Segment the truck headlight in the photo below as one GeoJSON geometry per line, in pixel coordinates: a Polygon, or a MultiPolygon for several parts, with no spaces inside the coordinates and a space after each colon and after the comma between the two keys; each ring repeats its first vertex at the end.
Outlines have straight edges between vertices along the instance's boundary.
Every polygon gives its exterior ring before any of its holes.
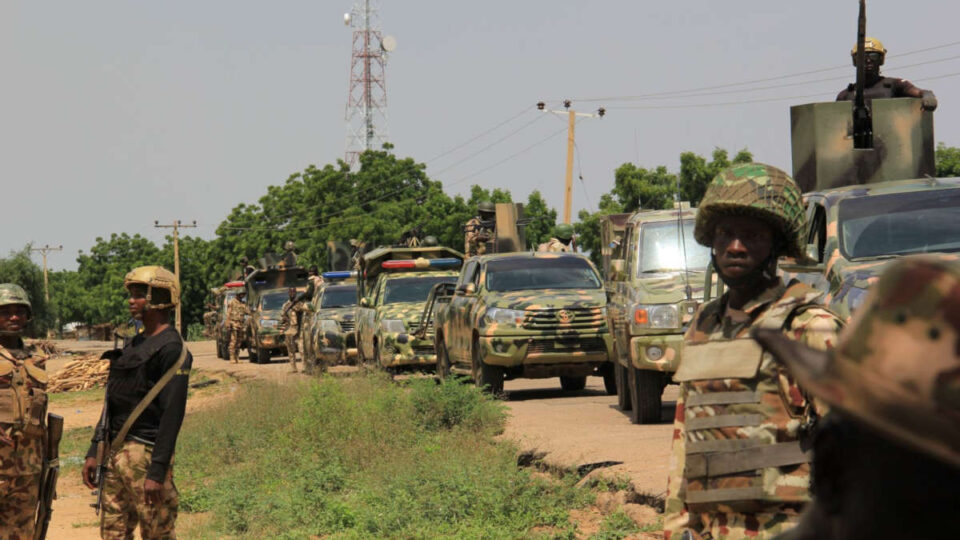
{"type": "Polygon", "coordinates": [[[385,319],[381,321],[381,327],[384,331],[394,333],[406,333],[406,328],[403,321],[398,319],[385,319]]]}
{"type": "Polygon", "coordinates": [[[491,307],[487,309],[484,316],[489,324],[495,324],[514,325],[518,326],[523,323],[525,315],[525,311],[491,307]]]}
{"type": "Polygon", "coordinates": [[[325,319],[320,321],[320,327],[321,331],[325,333],[327,332],[338,333],[340,332],[340,327],[336,320],[325,319]]]}
{"type": "Polygon", "coordinates": [[[260,326],[263,328],[273,328],[277,327],[279,322],[278,320],[270,319],[261,319],[260,322],[260,326]]]}
{"type": "Polygon", "coordinates": [[[679,313],[676,305],[672,304],[639,304],[634,307],[632,325],[638,328],[651,328],[660,329],[679,328],[680,324],[679,313]]]}

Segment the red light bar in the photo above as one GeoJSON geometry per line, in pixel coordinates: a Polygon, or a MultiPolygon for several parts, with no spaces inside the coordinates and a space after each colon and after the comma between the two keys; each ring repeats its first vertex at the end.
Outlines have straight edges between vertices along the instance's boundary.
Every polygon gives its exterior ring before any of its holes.
{"type": "Polygon", "coordinates": [[[382,268],[387,269],[399,269],[416,268],[416,260],[389,260],[382,263],[382,268]]]}
{"type": "Polygon", "coordinates": [[[231,281],[233,282],[228,282],[224,284],[224,287],[231,288],[235,288],[244,287],[244,282],[242,281],[231,281]]]}

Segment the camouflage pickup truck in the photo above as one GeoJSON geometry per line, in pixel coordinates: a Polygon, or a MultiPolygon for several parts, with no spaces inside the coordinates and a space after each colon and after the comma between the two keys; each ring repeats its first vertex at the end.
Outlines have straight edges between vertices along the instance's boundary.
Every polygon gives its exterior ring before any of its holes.
{"type": "Polygon", "coordinates": [[[432,329],[425,329],[418,333],[421,316],[430,291],[439,282],[454,282],[464,255],[452,249],[438,246],[410,248],[392,247],[378,248],[364,255],[360,260],[362,279],[358,282],[357,333],[357,346],[360,363],[372,363],[392,373],[406,369],[419,369],[434,370],[436,363],[433,341],[432,329]]]}
{"type": "Polygon", "coordinates": [[[246,291],[246,302],[251,310],[248,328],[249,356],[252,363],[269,363],[272,354],[286,351],[284,337],[279,330],[282,305],[289,299],[289,288],[294,288],[299,292],[306,291],[307,275],[306,269],[296,266],[287,266],[283,264],[277,264],[256,270],[247,276],[244,283],[246,291]]]}
{"type": "Polygon", "coordinates": [[[314,296],[310,303],[301,332],[304,361],[309,372],[318,366],[322,369],[338,363],[345,363],[357,355],[356,332],[357,285],[355,281],[356,272],[343,271],[323,273],[324,285],[314,296]]]}
{"type": "Polygon", "coordinates": [[[614,338],[614,363],[619,409],[629,412],[632,423],[651,423],[661,421],[662,394],[681,360],[683,336],[703,296],[705,270],[710,261],[710,252],[692,238],[696,211],[685,204],[678,210],[643,210],[627,215],[604,216],[601,221],[601,235],[610,251],[608,260],[605,252],[604,260],[608,298],[608,322],[614,338]]]}
{"type": "Polygon", "coordinates": [[[607,393],[615,393],[612,367],[609,361],[612,347],[612,340],[606,324],[606,298],[599,274],[587,258],[579,254],[519,252],[487,255],[471,258],[466,262],[449,294],[438,288],[432,315],[435,320],[436,331],[434,339],[439,374],[442,378],[452,373],[466,375],[495,394],[503,392],[504,379],[558,377],[564,390],[583,390],[588,375],[603,375],[607,393]]]}

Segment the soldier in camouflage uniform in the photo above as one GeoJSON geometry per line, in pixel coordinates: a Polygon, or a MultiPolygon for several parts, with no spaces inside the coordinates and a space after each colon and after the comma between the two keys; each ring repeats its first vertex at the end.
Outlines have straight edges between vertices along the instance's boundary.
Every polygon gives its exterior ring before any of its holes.
{"type": "Polygon", "coordinates": [[[694,235],[698,243],[712,248],[713,264],[729,291],[699,308],[685,337],[684,354],[675,376],[681,387],[676,412],[664,533],[665,539],[719,539],[768,538],[793,526],[808,496],[809,472],[808,456],[800,448],[799,439],[815,414],[810,401],[787,373],[747,335],[752,327],[772,328],[819,350],[831,347],[841,320],[817,304],[820,293],[797,281],[785,285],[776,274],[777,257],[784,255],[802,260],[806,257],[799,237],[804,224],[804,209],[800,191],[789,175],[774,167],[756,163],[735,166],[721,172],[708,187],[697,214],[694,235]]]}
{"type": "Polygon", "coordinates": [[[245,291],[241,289],[237,294],[229,303],[227,309],[227,324],[230,330],[229,351],[230,359],[232,363],[239,363],[239,351],[245,327],[245,316],[250,315],[250,308],[244,303],[245,291]]]}
{"type": "Polygon", "coordinates": [[[479,202],[477,209],[479,215],[470,219],[466,224],[464,228],[465,234],[465,246],[464,253],[468,256],[482,255],[486,249],[485,243],[491,239],[491,228],[482,226],[482,223],[491,221],[495,219],[496,209],[494,203],[487,201],[479,202]]]}
{"type": "Polygon", "coordinates": [[[550,238],[548,242],[542,243],[538,246],[537,252],[574,252],[572,241],[573,237],[573,227],[569,224],[558,224],[554,229],[554,236],[550,238]]]}
{"type": "Polygon", "coordinates": [[[813,502],[805,511],[800,524],[777,540],[830,540],[947,538],[955,527],[952,520],[960,506],[960,354],[960,265],[931,256],[911,256],[892,263],[872,286],[864,304],[841,335],[835,350],[824,353],[767,331],[757,331],[754,336],[786,365],[807,391],[830,406],[830,413],[821,421],[813,441],[813,502]]]}
{"type": "MultiPolygon", "coordinates": [[[[905,97],[921,98],[923,110],[934,111],[937,107],[939,102],[932,91],[918,88],[909,81],[904,79],[889,77],[885,77],[880,74],[880,67],[884,62],[887,51],[881,42],[875,38],[867,37],[865,41],[865,66],[864,97],[868,107],[874,99],[905,97]]],[[[853,101],[855,97],[855,85],[851,83],[837,95],[836,101],[853,101]]],[[[851,51],[854,65],[856,66],[858,48],[856,44],[851,51]]]]}
{"type": "Polygon", "coordinates": [[[45,362],[47,358],[37,351],[24,345],[21,336],[31,317],[32,308],[25,290],[14,284],[0,284],[0,538],[18,540],[32,539],[34,534],[41,471],[44,457],[45,423],[47,402],[45,362]]]}
{"type": "Polygon", "coordinates": [[[109,351],[103,356],[111,361],[106,388],[105,410],[98,424],[81,473],[84,485],[95,490],[94,472],[97,468],[98,444],[102,435],[110,446],[103,479],[101,537],[105,539],[129,540],[138,526],[144,539],[174,539],[179,496],[173,482],[173,459],[176,442],[185,413],[189,374],[192,364],[192,357],[175,328],[170,324],[171,314],[180,301],[179,282],[172,272],[158,266],[146,266],[133,269],[124,277],[124,284],[129,293],[128,308],[132,317],[143,322],[144,330],[121,350],[109,351]],[[138,406],[158,384],[158,392],[137,415],[138,406]],[[124,433],[129,418],[132,423],[124,433]]]}
{"type": "Polygon", "coordinates": [[[301,320],[301,315],[306,309],[305,303],[301,301],[297,301],[297,293],[296,288],[291,287],[289,290],[289,300],[285,302],[281,309],[281,318],[279,330],[283,333],[288,355],[291,365],[291,372],[297,372],[297,338],[300,332],[301,320]]]}

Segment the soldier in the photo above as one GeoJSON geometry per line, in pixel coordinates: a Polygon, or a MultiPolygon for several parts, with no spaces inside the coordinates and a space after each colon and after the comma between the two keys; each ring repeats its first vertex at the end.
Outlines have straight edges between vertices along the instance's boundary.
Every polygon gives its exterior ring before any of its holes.
{"type": "Polygon", "coordinates": [[[747,335],[752,327],[769,327],[821,350],[832,345],[841,322],[836,316],[815,304],[821,293],[797,281],[785,285],[776,274],[779,255],[806,260],[800,236],[804,223],[804,206],[799,189],[785,171],[757,163],[734,166],[721,172],[709,184],[697,214],[694,235],[697,242],[712,249],[713,266],[728,289],[724,295],[700,307],[684,339],[685,355],[674,378],[682,385],[677,403],[664,532],[665,538],[717,539],[768,538],[794,525],[808,496],[809,466],[798,441],[805,427],[811,424],[814,413],[811,404],[786,372],[747,335]]]}
{"type": "Polygon", "coordinates": [[[246,322],[245,317],[250,314],[250,309],[244,302],[245,290],[241,289],[233,299],[228,303],[227,310],[227,324],[230,330],[229,351],[230,359],[232,363],[239,363],[239,351],[243,337],[246,322]]]}
{"type": "Polygon", "coordinates": [[[820,422],[813,443],[813,502],[807,507],[799,525],[778,539],[787,540],[835,540],[931,538],[949,537],[954,514],[960,506],[960,362],[960,265],[929,256],[914,256],[893,262],[876,281],[850,326],[841,335],[835,350],[824,353],[759,329],[754,336],[781,361],[785,363],[808,392],[830,405],[830,413],[820,422]]]}
{"type": "Polygon", "coordinates": [[[241,280],[245,280],[249,275],[255,271],[255,268],[249,264],[249,259],[245,256],[240,257],[240,261],[242,268],[242,274],[240,278],[241,280]]]}
{"type": "Polygon", "coordinates": [[[538,246],[538,252],[572,252],[574,249],[572,244],[573,234],[573,227],[569,224],[557,224],[554,229],[554,236],[550,238],[548,242],[542,243],[538,246]]]}
{"type": "Polygon", "coordinates": [[[180,300],[180,285],[173,273],[159,266],[143,266],[132,270],[124,277],[124,285],[129,293],[128,308],[133,317],[143,322],[144,332],[136,336],[128,346],[121,350],[108,351],[104,356],[110,360],[104,409],[82,470],[82,479],[87,487],[95,489],[95,472],[98,467],[98,444],[103,440],[109,449],[103,464],[101,534],[103,539],[130,539],[139,524],[143,539],[175,538],[175,524],[178,508],[178,494],[173,482],[174,449],[185,411],[192,357],[170,321],[173,310],[180,300]]]}
{"type": "Polygon", "coordinates": [[[423,247],[435,247],[439,245],[438,239],[432,235],[428,235],[423,238],[421,245],[423,247]]]}
{"type": "Polygon", "coordinates": [[[289,296],[289,300],[284,303],[281,310],[281,318],[279,330],[283,333],[289,359],[291,363],[291,372],[297,372],[297,362],[296,358],[297,350],[297,337],[300,331],[301,315],[306,309],[305,304],[297,299],[297,293],[296,288],[290,287],[288,291],[289,296]]]}
{"type": "Polygon", "coordinates": [[[26,347],[21,337],[32,316],[32,306],[26,293],[19,285],[0,283],[0,539],[32,539],[35,531],[35,517],[39,502],[40,478],[44,456],[45,425],[43,421],[47,406],[45,362],[48,358],[33,347],[26,347]]]}
{"type": "Polygon", "coordinates": [[[492,234],[495,224],[490,225],[495,219],[496,209],[494,203],[488,201],[484,201],[479,203],[477,208],[478,216],[471,218],[466,224],[464,228],[465,234],[465,248],[464,253],[468,256],[482,255],[486,249],[486,243],[492,238],[492,234]]]}
{"type": "MultiPolygon", "coordinates": [[[[869,106],[873,99],[908,97],[921,98],[923,110],[934,111],[937,107],[938,103],[937,99],[932,91],[918,88],[905,79],[884,77],[880,74],[880,67],[884,62],[887,51],[878,39],[867,37],[865,41],[865,61],[864,98],[869,106]]],[[[855,85],[851,83],[837,95],[836,101],[853,101],[855,96],[855,85]]],[[[854,66],[856,66],[858,48],[855,44],[851,52],[854,66]]]]}

